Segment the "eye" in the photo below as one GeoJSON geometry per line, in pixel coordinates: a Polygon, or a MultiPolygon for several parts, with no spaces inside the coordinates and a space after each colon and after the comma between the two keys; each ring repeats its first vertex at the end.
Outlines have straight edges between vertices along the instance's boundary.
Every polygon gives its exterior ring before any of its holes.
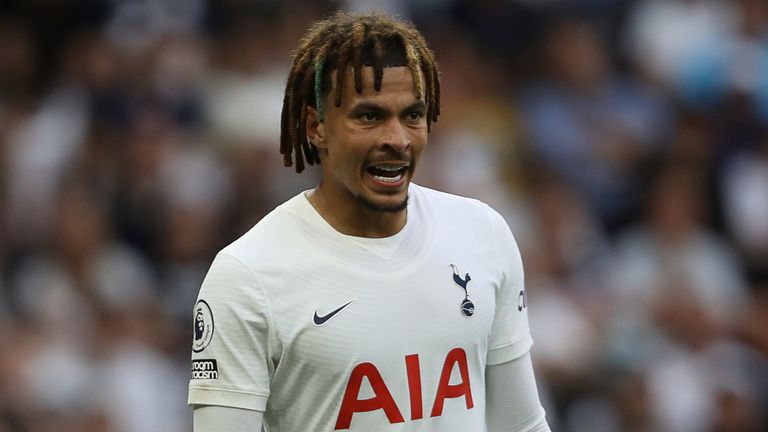
{"type": "Polygon", "coordinates": [[[360,115],[359,118],[365,121],[371,122],[377,120],[377,116],[376,113],[372,112],[365,112],[360,115]]]}
{"type": "Polygon", "coordinates": [[[418,111],[414,110],[407,113],[407,119],[415,122],[419,121],[424,117],[424,113],[422,111],[418,111]]]}

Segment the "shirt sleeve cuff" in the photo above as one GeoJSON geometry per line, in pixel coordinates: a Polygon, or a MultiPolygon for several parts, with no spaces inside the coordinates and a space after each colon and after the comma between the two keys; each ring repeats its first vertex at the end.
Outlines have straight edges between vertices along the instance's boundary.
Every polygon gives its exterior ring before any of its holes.
{"type": "Polygon", "coordinates": [[[503,345],[496,347],[489,348],[487,355],[486,362],[487,365],[495,365],[505,363],[516,359],[527,353],[530,349],[533,343],[533,341],[529,331],[527,332],[516,341],[509,344],[503,345]]]}
{"type": "Polygon", "coordinates": [[[213,389],[189,388],[188,405],[210,405],[231,407],[259,411],[265,411],[268,395],[253,394],[235,390],[221,389],[213,389]]]}

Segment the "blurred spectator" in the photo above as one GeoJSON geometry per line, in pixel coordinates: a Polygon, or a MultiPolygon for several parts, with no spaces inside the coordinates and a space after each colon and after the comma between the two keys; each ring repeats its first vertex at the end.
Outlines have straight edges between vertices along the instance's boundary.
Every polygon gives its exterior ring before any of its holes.
{"type": "Polygon", "coordinates": [[[722,178],[722,193],[724,204],[724,211],[728,232],[732,234],[735,245],[740,249],[747,264],[752,271],[764,275],[768,275],[768,131],[758,139],[755,148],[745,149],[737,154],[726,164],[722,178]]]}
{"type": "Polygon", "coordinates": [[[722,102],[728,94],[735,93],[747,95],[755,113],[764,123],[768,122],[768,6],[763,0],[740,0],[734,1],[712,0],[645,0],[638,5],[631,19],[628,45],[630,53],[639,67],[680,95],[684,102],[699,109],[710,110],[722,102]]]}
{"type": "Polygon", "coordinates": [[[182,345],[171,339],[180,337],[165,319],[162,309],[152,304],[145,304],[139,307],[103,316],[97,345],[98,349],[89,389],[91,409],[104,415],[112,424],[109,430],[117,431],[144,432],[176,431],[189,430],[190,420],[187,415],[185,386],[188,381],[187,368],[178,367],[175,351],[182,345]]]}
{"type": "Polygon", "coordinates": [[[635,200],[639,190],[637,173],[645,160],[663,144],[662,137],[672,124],[671,112],[662,97],[629,78],[620,76],[611,69],[609,54],[594,27],[586,20],[568,16],[555,20],[542,42],[544,77],[523,87],[522,103],[533,153],[580,192],[596,212],[605,227],[612,231],[625,225],[637,208],[635,200]]]}
{"type": "Polygon", "coordinates": [[[703,178],[700,173],[683,165],[665,164],[652,179],[647,196],[645,219],[640,225],[623,233],[618,242],[614,270],[616,279],[613,285],[618,301],[641,310],[667,303],[666,297],[686,299],[702,309],[705,314],[715,320],[716,326],[729,329],[744,310],[748,293],[742,269],[732,248],[706,226],[703,178]]]}
{"type": "MultiPolygon", "coordinates": [[[[582,394],[582,389],[593,387],[595,369],[600,360],[604,308],[606,307],[606,282],[609,246],[598,221],[579,194],[551,173],[538,167],[531,170],[532,233],[527,234],[528,242],[521,244],[526,270],[528,301],[536,307],[536,313],[530,316],[531,331],[538,347],[533,352],[537,366],[542,372],[539,376],[549,387],[553,414],[564,414],[563,427],[573,420],[568,418],[577,407],[575,402],[582,394]]],[[[598,426],[595,422],[584,423],[585,430],[598,426]]]]}
{"type": "Polygon", "coordinates": [[[55,226],[52,244],[42,252],[31,255],[23,260],[15,275],[13,288],[14,300],[21,322],[29,325],[28,340],[21,349],[24,361],[19,365],[26,389],[35,406],[67,418],[80,410],[88,412],[91,405],[92,370],[96,364],[92,342],[98,338],[101,314],[120,314],[124,311],[140,310],[143,305],[151,302],[154,295],[154,281],[146,262],[130,248],[113,242],[107,211],[108,207],[101,192],[80,175],[65,176],[56,198],[55,226]]]}
{"type": "Polygon", "coordinates": [[[159,278],[162,289],[161,298],[167,312],[182,325],[187,323],[190,308],[194,304],[198,289],[208,268],[210,258],[221,248],[222,220],[226,206],[229,201],[230,179],[222,163],[204,145],[190,145],[170,157],[160,180],[160,189],[163,205],[159,219],[160,228],[158,257],[160,265],[159,278]]]}
{"type": "Polygon", "coordinates": [[[45,96],[33,112],[26,113],[14,126],[7,136],[6,146],[8,169],[6,183],[8,187],[8,221],[12,235],[19,236],[12,241],[25,248],[38,247],[51,232],[51,216],[57,182],[72,160],[85,136],[88,120],[87,103],[83,94],[77,87],[63,86],[55,89],[45,96]]]}
{"type": "Polygon", "coordinates": [[[71,340],[86,334],[93,324],[94,312],[102,310],[120,310],[151,299],[154,294],[154,282],[147,263],[132,249],[113,241],[107,213],[108,206],[101,192],[84,178],[75,176],[65,178],[56,197],[55,228],[51,245],[42,252],[31,255],[22,262],[15,276],[14,292],[16,304],[22,317],[42,326],[42,330],[71,340]]]}
{"type": "Polygon", "coordinates": [[[728,339],[746,308],[749,293],[734,251],[705,225],[701,175],[685,165],[666,164],[659,169],[650,186],[645,220],[641,225],[624,233],[618,241],[613,288],[616,305],[613,327],[622,330],[614,334],[612,344],[608,346],[611,360],[619,367],[643,371],[650,396],[655,428],[670,431],[691,431],[706,430],[715,420],[717,400],[722,391],[735,393],[751,403],[757,400],[755,391],[744,372],[745,368],[729,361],[747,355],[746,347],[728,339]],[[644,342],[626,351],[631,338],[636,339],[641,334],[644,342]]]}
{"type": "MultiPolygon", "coordinates": [[[[731,35],[738,22],[738,12],[734,2],[722,0],[641,0],[633,8],[629,21],[627,35],[627,49],[639,69],[653,79],[678,90],[685,84],[684,72],[695,53],[701,53],[705,47],[714,53],[721,54],[724,43],[731,35]]],[[[701,82],[701,90],[712,90],[706,86],[713,82],[701,82]]],[[[710,69],[700,69],[699,72],[715,72],[710,69]]],[[[689,72],[695,72],[697,68],[691,67],[689,72]]]]}

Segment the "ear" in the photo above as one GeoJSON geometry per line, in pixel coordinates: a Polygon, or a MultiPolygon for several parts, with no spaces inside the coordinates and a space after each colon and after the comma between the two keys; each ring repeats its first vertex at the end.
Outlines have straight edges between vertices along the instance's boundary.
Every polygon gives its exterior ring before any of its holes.
{"type": "Polygon", "coordinates": [[[319,148],[325,148],[326,144],[325,139],[325,126],[323,122],[319,120],[319,116],[317,110],[311,106],[306,106],[307,111],[306,124],[305,124],[307,136],[311,143],[315,145],[319,148]]]}

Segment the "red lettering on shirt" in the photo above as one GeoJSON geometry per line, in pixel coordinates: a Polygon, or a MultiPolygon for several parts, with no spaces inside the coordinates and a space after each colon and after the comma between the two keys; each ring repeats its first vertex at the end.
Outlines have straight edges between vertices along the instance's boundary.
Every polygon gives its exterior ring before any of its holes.
{"type": "Polygon", "coordinates": [[[466,406],[468,410],[474,406],[471,392],[466,353],[462,348],[455,348],[447,354],[443,367],[431,415],[432,418],[442,414],[444,402],[446,398],[456,398],[461,396],[465,397],[466,406]],[[461,383],[450,385],[450,378],[455,365],[458,365],[461,378],[461,383]]]}
{"type": "Polygon", "coordinates": [[[358,365],[353,369],[344,395],[335,427],[335,430],[349,429],[353,415],[357,412],[366,412],[383,409],[389,422],[392,423],[399,423],[405,421],[383,379],[377,368],[371,363],[366,362],[358,365]],[[368,399],[358,399],[359,392],[363,378],[367,378],[373,390],[375,396],[368,399]]]}
{"type": "Polygon", "coordinates": [[[419,358],[418,354],[413,354],[405,357],[408,385],[410,398],[411,420],[414,420],[423,418],[421,379],[420,371],[419,358]]]}
{"type": "MultiPolygon", "coordinates": [[[[386,417],[390,424],[405,422],[404,418],[389,389],[385,383],[379,371],[373,363],[367,362],[356,365],[353,369],[346,387],[334,430],[344,430],[350,428],[354,414],[379,410],[383,410],[386,417]],[[359,399],[363,379],[367,379],[374,394],[373,398],[359,399]]],[[[454,348],[446,355],[440,377],[430,417],[442,416],[445,399],[464,396],[466,408],[471,409],[474,405],[471,389],[467,357],[465,350],[461,348],[454,348]],[[457,366],[461,381],[455,385],[450,383],[452,373],[457,366]]],[[[410,420],[418,420],[423,418],[423,403],[420,359],[418,354],[405,355],[405,372],[408,390],[411,414],[410,420]]],[[[403,382],[402,378],[396,382],[403,382]]]]}

